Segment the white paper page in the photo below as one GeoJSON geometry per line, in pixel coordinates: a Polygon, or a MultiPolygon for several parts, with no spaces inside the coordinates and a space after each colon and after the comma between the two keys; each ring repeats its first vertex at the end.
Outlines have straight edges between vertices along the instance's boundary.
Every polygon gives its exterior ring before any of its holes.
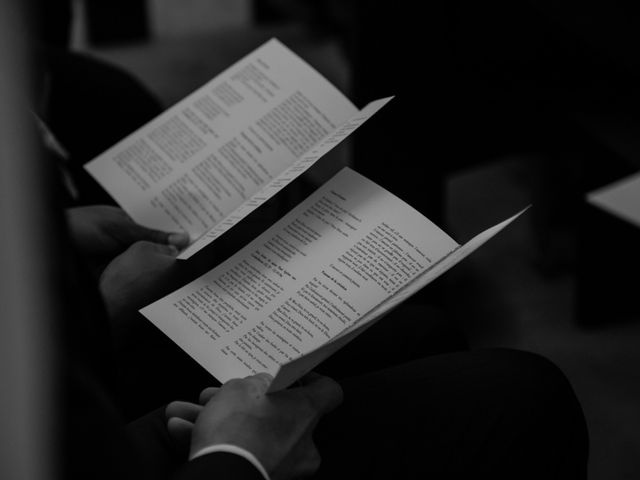
{"type": "Polygon", "coordinates": [[[459,245],[418,212],[387,191],[346,167],[277,223],[224,263],[186,286],[141,310],[144,315],[220,381],[263,371],[275,374],[281,364],[313,350],[336,336],[381,302],[396,292],[459,245]]]}
{"type": "Polygon", "coordinates": [[[587,195],[588,202],[606,211],[611,214],[640,227],[640,173],[636,173],[617,182],[592,192],[587,195]]]}
{"type": "Polygon", "coordinates": [[[269,392],[277,391],[286,388],[355,338],[361,334],[402,303],[476,250],[524,213],[525,209],[515,215],[482,232],[446,256],[395,294],[365,315],[355,324],[330,341],[311,352],[281,366],[270,386],[269,392]]]}
{"type": "Polygon", "coordinates": [[[255,50],[183,100],[87,164],[86,169],[138,223],[157,229],[188,232],[192,240],[197,239],[294,163],[299,158],[358,112],[351,102],[322,76],[278,41],[274,39],[255,50]]]}
{"type": "Polygon", "coordinates": [[[339,144],[394,97],[390,97],[371,102],[364,108],[343,124],[331,134],[321,141],[284,171],[231,213],[222,221],[217,224],[181,252],[177,259],[187,259],[208,245],[235,225],[309,168],[319,159],[339,144]]]}

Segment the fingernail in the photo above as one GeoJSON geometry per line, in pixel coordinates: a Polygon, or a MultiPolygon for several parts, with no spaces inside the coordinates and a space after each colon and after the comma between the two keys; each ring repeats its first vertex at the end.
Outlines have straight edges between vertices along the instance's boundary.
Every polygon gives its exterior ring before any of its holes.
{"type": "Polygon", "coordinates": [[[167,245],[168,250],[170,255],[174,256],[178,255],[179,251],[179,249],[174,245],[167,245]]]}
{"type": "Polygon", "coordinates": [[[260,377],[264,379],[267,383],[271,383],[272,382],[274,378],[273,375],[270,374],[266,372],[262,372],[255,375],[256,377],[260,377]]]}
{"type": "Polygon", "coordinates": [[[186,247],[189,243],[189,234],[182,232],[177,233],[173,233],[169,235],[168,239],[168,243],[179,248],[186,247]]]}

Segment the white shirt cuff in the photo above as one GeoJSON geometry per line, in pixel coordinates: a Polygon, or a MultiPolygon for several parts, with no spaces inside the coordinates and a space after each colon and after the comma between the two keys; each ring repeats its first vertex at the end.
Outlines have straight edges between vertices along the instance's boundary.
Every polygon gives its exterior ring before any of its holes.
{"type": "Polygon", "coordinates": [[[196,458],[210,453],[219,452],[231,453],[243,457],[253,465],[261,474],[266,480],[270,480],[268,473],[260,462],[252,453],[245,449],[232,444],[216,444],[201,449],[190,456],[189,460],[192,460],[196,458]]]}

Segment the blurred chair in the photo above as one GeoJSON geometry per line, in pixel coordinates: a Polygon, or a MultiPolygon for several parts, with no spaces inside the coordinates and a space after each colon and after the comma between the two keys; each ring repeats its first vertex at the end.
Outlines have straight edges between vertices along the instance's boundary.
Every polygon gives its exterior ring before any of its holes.
{"type": "Polygon", "coordinates": [[[59,411],[55,396],[58,372],[55,351],[57,309],[53,287],[54,273],[52,269],[53,243],[44,165],[36,156],[31,118],[24,102],[29,93],[24,89],[30,83],[26,32],[32,32],[25,11],[31,2],[0,2],[0,68],[3,80],[0,84],[0,145],[0,221],[4,227],[0,239],[0,263],[2,270],[0,281],[0,303],[2,307],[2,318],[0,322],[0,383],[2,387],[0,398],[0,478],[46,480],[54,477],[56,464],[54,443],[59,411]]]}

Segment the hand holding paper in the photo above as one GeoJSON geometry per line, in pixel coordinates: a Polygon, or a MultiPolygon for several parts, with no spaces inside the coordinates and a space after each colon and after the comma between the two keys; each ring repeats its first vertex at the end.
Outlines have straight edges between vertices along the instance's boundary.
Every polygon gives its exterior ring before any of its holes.
{"type": "Polygon", "coordinates": [[[274,38],[254,51],[149,123],[87,164],[86,169],[138,223],[155,229],[187,232],[193,242],[178,258],[187,259],[231,228],[287,185],[347,137],[388,102],[390,98],[374,101],[360,111],[328,81],[274,38]]]}
{"type": "Polygon", "coordinates": [[[368,325],[469,254],[513,220],[516,216],[490,229],[462,247],[422,215],[390,193],[350,169],[345,168],[287,215],[225,262],[191,283],[141,310],[143,314],[220,381],[265,372],[275,376],[271,391],[285,387],[358,334],[368,325]]]}

